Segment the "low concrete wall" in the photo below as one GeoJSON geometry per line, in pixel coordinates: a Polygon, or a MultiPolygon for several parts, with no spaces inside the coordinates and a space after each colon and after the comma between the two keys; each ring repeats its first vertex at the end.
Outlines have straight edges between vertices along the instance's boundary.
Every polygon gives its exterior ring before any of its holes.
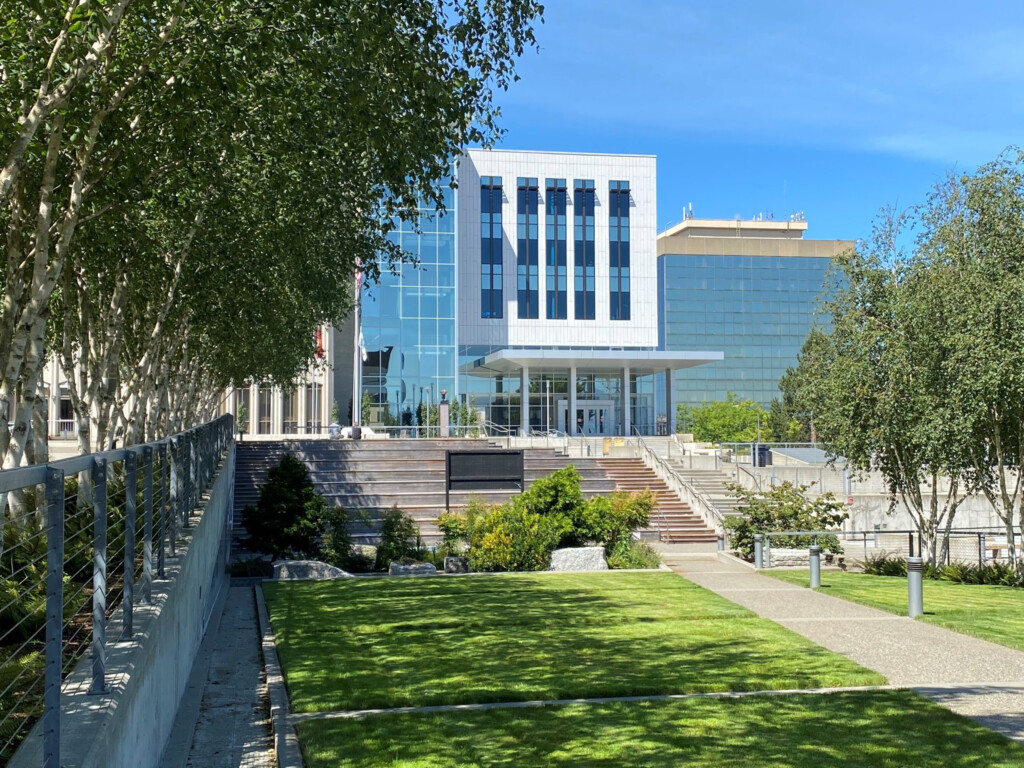
{"type": "MultiPolygon", "coordinates": [[[[91,659],[87,653],[66,681],[62,693],[61,768],[156,768],[159,764],[195,658],[220,591],[228,584],[227,565],[234,472],[234,447],[232,443],[198,519],[193,516],[193,527],[184,531],[187,538],[178,542],[177,556],[166,560],[167,579],[154,581],[153,606],[136,605],[134,615],[135,634],[129,642],[116,642],[123,626],[119,610],[108,623],[107,665],[109,693],[101,695],[88,694],[91,659]]],[[[41,729],[38,725],[9,764],[9,768],[35,768],[42,764],[41,729]]]]}

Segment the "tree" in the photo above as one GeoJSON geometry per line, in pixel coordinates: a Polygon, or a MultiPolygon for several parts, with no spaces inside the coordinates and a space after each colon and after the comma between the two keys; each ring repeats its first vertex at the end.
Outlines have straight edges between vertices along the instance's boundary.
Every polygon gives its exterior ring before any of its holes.
{"type": "Polygon", "coordinates": [[[5,21],[0,92],[0,227],[5,231],[7,260],[0,328],[0,408],[15,418],[14,432],[0,418],[0,451],[9,467],[23,461],[33,411],[39,411],[39,375],[48,349],[57,350],[70,381],[82,449],[87,450],[121,424],[135,440],[183,427],[210,413],[221,387],[253,380],[287,383],[316,359],[311,329],[344,319],[356,262],[374,280],[381,264],[404,257],[386,235],[402,219],[415,221],[419,204],[444,205],[438,185],[463,145],[492,143],[499,133],[493,93],[515,80],[514,61],[535,42],[532,26],[543,10],[534,0],[293,0],[269,5],[230,0],[195,3],[140,0],[28,2],[0,0],[5,21]]]}
{"type": "Polygon", "coordinates": [[[700,406],[689,408],[681,404],[677,408],[677,422],[680,432],[689,429],[697,441],[718,443],[727,442],[750,442],[758,439],[761,429],[767,427],[767,414],[760,405],[751,400],[741,400],[733,393],[727,393],[726,399],[722,401],[703,402],[700,406]]]}
{"type": "Polygon", "coordinates": [[[272,554],[275,558],[313,556],[318,553],[320,538],[328,510],[325,498],[317,493],[305,463],[287,453],[277,466],[270,469],[256,506],[247,507],[243,512],[243,521],[254,549],[272,554]]]}
{"type": "Polygon", "coordinates": [[[872,238],[852,253],[838,257],[836,283],[826,304],[833,327],[813,333],[805,344],[792,382],[813,413],[819,439],[833,457],[845,457],[853,469],[880,471],[886,481],[892,506],[900,500],[913,517],[926,553],[934,565],[939,553],[937,546],[940,530],[945,544],[957,510],[970,486],[967,458],[959,428],[950,411],[953,378],[938,331],[955,308],[944,301],[935,287],[927,260],[905,252],[901,245],[913,219],[907,214],[881,216],[872,238]]]}
{"type": "MultiPolygon", "coordinates": [[[[731,485],[730,489],[740,502],[740,514],[726,518],[725,525],[730,532],[730,544],[746,559],[753,560],[754,535],[777,531],[809,531],[814,532],[836,530],[848,516],[842,505],[830,492],[811,500],[806,495],[809,485],[796,486],[787,480],[765,491],[749,490],[737,485],[731,485]]],[[[773,537],[773,542],[778,546],[803,547],[812,544],[810,536],[773,537]]],[[[826,551],[838,553],[843,551],[836,536],[818,536],[815,541],[826,551]]]]}

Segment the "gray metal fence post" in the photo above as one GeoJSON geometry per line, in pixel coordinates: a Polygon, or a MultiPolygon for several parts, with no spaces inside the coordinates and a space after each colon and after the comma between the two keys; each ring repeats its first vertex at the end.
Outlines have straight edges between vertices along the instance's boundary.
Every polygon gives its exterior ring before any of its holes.
{"type": "Polygon", "coordinates": [[[143,578],[142,599],[145,604],[152,604],[153,560],[153,499],[154,495],[153,474],[153,459],[154,453],[151,446],[145,446],[143,450],[144,472],[144,487],[143,491],[144,517],[143,568],[143,578]]]}
{"type": "Polygon", "coordinates": [[[160,579],[166,578],[165,567],[165,540],[167,533],[167,509],[169,497],[169,473],[167,467],[167,448],[166,443],[160,443],[157,451],[161,470],[159,516],[159,521],[158,525],[159,535],[157,563],[157,574],[160,579]]]}
{"type": "Polygon", "coordinates": [[[181,441],[182,465],[182,491],[181,495],[182,505],[182,528],[189,528],[191,524],[191,515],[194,507],[193,500],[192,467],[192,433],[187,433],[181,441]]]}
{"type": "Polygon", "coordinates": [[[180,512],[180,469],[178,437],[170,437],[168,457],[168,469],[169,499],[168,516],[170,524],[169,545],[170,556],[176,555],[176,539],[178,520],[180,512]]]}
{"type": "Polygon", "coordinates": [[[107,479],[107,463],[105,459],[95,458],[92,474],[94,501],[93,582],[92,671],[91,694],[101,694],[106,692],[105,676],[106,608],[107,586],[107,506],[108,502],[107,479]]]}
{"type": "Polygon", "coordinates": [[[762,534],[754,534],[754,563],[756,569],[761,569],[763,566],[763,547],[762,542],[763,538],[762,534]]]}
{"type": "Polygon", "coordinates": [[[818,545],[811,545],[809,549],[810,575],[810,589],[816,589],[820,587],[820,559],[821,547],[818,545]]]}
{"type": "Polygon", "coordinates": [[[61,726],[60,698],[62,673],[63,609],[64,514],[65,506],[64,471],[53,467],[47,467],[45,496],[47,507],[47,561],[43,733],[43,768],[61,768],[60,746],[61,726]]]}
{"type": "Polygon", "coordinates": [[[123,565],[122,617],[123,621],[122,639],[131,639],[133,632],[134,597],[134,577],[137,515],[137,454],[133,451],[128,451],[125,456],[124,464],[125,472],[125,539],[123,565]]]}
{"type": "Polygon", "coordinates": [[[986,534],[983,532],[979,532],[978,538],[979,566],[985,566],[987,552],[986,549],[986,534]]]}
{"type": "Polygon", "coordinates": [[[923,558],[919,557],[915,557],[907,559],[908,585],[908,617],[915,618],[923,613],[923,558]]]}

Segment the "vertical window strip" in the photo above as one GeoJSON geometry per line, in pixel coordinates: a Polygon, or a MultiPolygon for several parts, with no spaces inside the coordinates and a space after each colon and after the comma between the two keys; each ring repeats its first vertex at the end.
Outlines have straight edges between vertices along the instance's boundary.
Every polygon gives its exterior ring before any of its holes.
{"type": "Polygon", "coordinates": [[[503,317],[502,230],[502,177],[483,176],[481,180],[481,318],[499,318],[503,317]]]}
{"type": "Polygon", "coordinates": [[[595,241],[594,230],[595,188],[593,180],[578,180],[574,181],[574,292],[575,318],[592,320],[596,318],[595,299],[595,241]]]}
{"type": "Polygon", "coordinates": [[[629,320],[631,312],[630,301],[629,203],[630,193],[628,181],[610,181],[609,187],[610,301],[610,320],[629,320]]]}
{"type": "Polygon", "coordinates": [[[520,177],[517,181],[517,291],[518,318],[537,319],[539,315],[539,240],[538,225],[539,189],[537,179],[520,177]]]}
{"type": "Polygon", "coordinates": [[[550,319],[567,319],[567,226],[566,222],[568,195],[565,179],[546,179],[546,289],[547,305],[546,316],[550,319]]]}

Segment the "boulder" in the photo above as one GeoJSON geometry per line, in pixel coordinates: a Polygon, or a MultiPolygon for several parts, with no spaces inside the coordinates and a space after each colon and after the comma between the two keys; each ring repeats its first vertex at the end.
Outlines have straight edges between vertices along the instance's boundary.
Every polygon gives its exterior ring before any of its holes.
{"type": "Polygon", "coordinates": [[[342,578],[352,578],[352,575],[339,568],[319,561],[307,560],[288,560],[273,562],[274,579],[283,580],[328,580],[342,578]]]}
{"type": "Polygon", "coordinates": [[[586,547],[557,549],[552,552],[549,571],[592,571],[609,570],[605,556],[604,548],[600,546],[586,547]]]}
{"type": "Polygon", "coordinates": [[[469,572],[469,558],[460,556],[446,556],[444,559],[444,572],[450,574],[460,574],[469,572]]]}
{"type": "Polygon", "coordinates": [[[426,575],[433,575],[437,573],[437,569],[434,565],[427,563],[418,563],[406,565],[395,562],[391,562],[389,568],[389,575],[407,576],[426,575]]]}

